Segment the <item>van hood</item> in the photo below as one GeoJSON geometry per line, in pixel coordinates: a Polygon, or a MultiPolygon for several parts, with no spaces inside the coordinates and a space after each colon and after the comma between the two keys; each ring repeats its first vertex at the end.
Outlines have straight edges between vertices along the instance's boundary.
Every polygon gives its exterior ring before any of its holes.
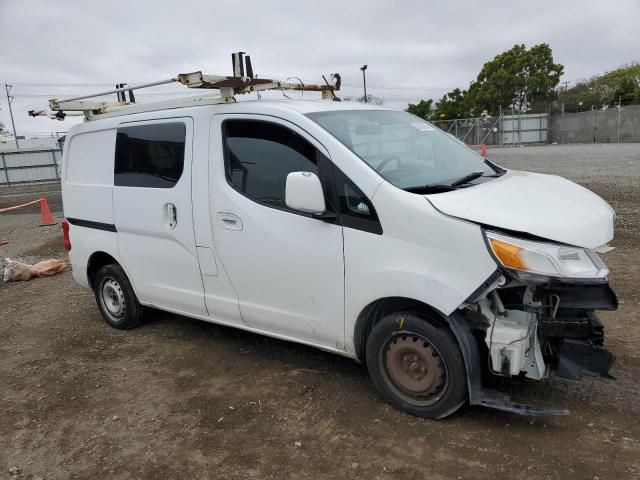
{"type": "Polygon", "coordinates": [[[424,195],[437,210],[449,215],[488,226],[526,233],[565,244],[593,249],[609,242],[613,237],[613,229],[614,211],[605,201],[592,192],[570,181],[558,176],[508,170],[504,175],[481,184],[444,193],[424,195]]]}

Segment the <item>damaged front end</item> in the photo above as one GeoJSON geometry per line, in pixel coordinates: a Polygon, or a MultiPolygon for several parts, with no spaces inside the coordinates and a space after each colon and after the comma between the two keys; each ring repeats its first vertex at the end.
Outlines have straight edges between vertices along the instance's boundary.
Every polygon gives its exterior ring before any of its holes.
{"type": "Polygon", "coordinates": [[[491,373],[506,377],[522,375],[538,380],[553,372],[560,377],[579,381],[584,373],[611,378],[609,371],[614,361],[613,355],[604,348],[604,327],[593,310],[616,310],[617,300],[614,293],[607,284],[591,285],[550,284],[546,285],[521,285],[514,281],[501,288],[494,289],[487,296],[468,306],[468,315],[474,317],[476,324],[481,324],[485,329],[484,341],[490,358],[491,373]]]}
{"type": "Polygon", "coordinates": [[[489,249],[500,267],[461,307],[451,325],[460,341],[461,335],[467,337],[460,343],[466,360],[472,355],[479,364],[468,370],[469,378],[470,403],[483,405],[526,415],[566,415],[569,411],[515,403],[503,394],[486,386],[489,377],[521,377],[540,380],[552,375],[573,380],[580,380],[584,374],[613,378],[609,372],[615,360],[614,355],[604,348],[604,327],[593,311],[598,310],[617,310],[618,302],[608,283],[608,269],[594,252],[579,248],[511,237],[495,232],[485,232],[489,249]]]}

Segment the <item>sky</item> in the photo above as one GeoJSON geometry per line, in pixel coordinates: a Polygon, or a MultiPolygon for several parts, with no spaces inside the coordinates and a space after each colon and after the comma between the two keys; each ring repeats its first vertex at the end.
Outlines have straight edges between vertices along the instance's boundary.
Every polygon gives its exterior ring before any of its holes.
{"type": "MultiPolygon", "coordinates": [[[[231,52],[240,51],[250,53],[255,73],[262,77],[298,77],[307,82],[322,82],[322,76],[337,72],[343,76],[343,96],[362,96],[362,65],[367,64],[367,92],[383,99],[385,107],[401,109],[422,99],[437,98],[456,87],[467,88],[487,60],[517,44],[549,43],[555,60],[566,67],[562,81],[575,82],[640,59],[640,0],[581,0],[437,1],[325,0],[321,2],[194,0],[187,2],[156,0],[97,1],[79,0],[0,0],[0,80],[2,87],[0,122],[11,128],[3,83],[12,84],[13,106],[17,134],[43,133],[67,130],[75,120],[57,121],[28,117],[27,110],[46,108],[48,98],[70,96],[104,90],[121,81],[132,84],[174,77],[178,73],[200,70],[210,74],[231,75],[231,52]]],[[[141,103],[185,94],[185,86],[162,86],[136,95],[141,103]]]]}

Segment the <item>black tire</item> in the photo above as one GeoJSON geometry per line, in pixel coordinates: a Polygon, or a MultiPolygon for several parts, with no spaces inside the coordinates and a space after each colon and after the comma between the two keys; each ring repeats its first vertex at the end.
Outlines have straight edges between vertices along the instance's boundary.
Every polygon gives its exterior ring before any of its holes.
{"type": "Polygon", "coordinates": [[[399,410],[422,418],[439,419],[449,416],[459,409],[467,400],[467,377],[464,361],[457,342],[449,329],[440,325],[428,315],[405,312],[398,312],[384,317],[374,327],[367,340],[366,349],[366,363],[371,379],[386,401],[399,410]]]}
{"type": "Polygon", "coordinates": [[[143,308],[139,303],[130,282],[122,268],[116,264],[110,264],[102,267],[98,270],[94,282],[94,291],[98,307],[105,322],[114,328],[123,330],[134,328],[142,322],[143,308]]]}

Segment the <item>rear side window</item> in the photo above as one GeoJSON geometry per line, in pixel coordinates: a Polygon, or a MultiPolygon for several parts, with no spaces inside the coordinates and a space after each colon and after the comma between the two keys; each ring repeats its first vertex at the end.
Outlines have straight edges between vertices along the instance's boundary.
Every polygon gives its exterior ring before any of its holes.
{"type": "Polygon", "coordinates": [[[122,127],[117,129],[114,175],[114,185],[119,186],[146,187],[151,188],[171,188],[177,183],[183,173],[186,130],[185,123],[162,123],[122,127]]]}
{"type": "Polygon", "coordinates": [[[239,191],[257,202],[280,208],[287,208],[285,201],[286,178],[289,173],[299,171],[307,171],[318,174],[317,151],[312,145],[294,131],[279,125],[263,121],[241,120],[229,120],[224,123],[225,161],[226,176],[229,183],[239,191]]]}

